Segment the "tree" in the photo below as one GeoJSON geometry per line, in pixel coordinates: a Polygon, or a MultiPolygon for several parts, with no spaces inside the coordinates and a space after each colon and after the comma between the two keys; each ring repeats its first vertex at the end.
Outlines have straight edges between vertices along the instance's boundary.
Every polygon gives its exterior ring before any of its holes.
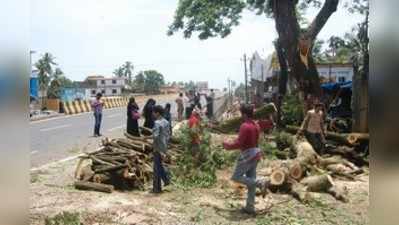
{"type": "Polygon", "coordinates": [[[284,52],[290,71],[290,75],[294,77],[303,96],[309,93],[320,96],[321,92],[319,77],[312,55],[312,47],[317,36],[331,15],[336,11],[339,0],[325,0],[323,6],[321,0],[228,0],[224,1],[202,0],[180,0],[175,15],[173,23],[169,27],[168,34],[172,35],[179,30],[183,30],[184,37],[190,38],[193,32],[199,32],[198,37],[203,40],[212,37],[219,36],[223,38],[230,34],[233,27],[238,25],[241,18],[241,14],[245,8],[249,9],[255,12],[259,15],[264,15],[274,18],[281,48],[284,52]],[[317,15],[311,23],[306,27],[300,27],[300,19],[303,12],[310,7],[316,7],[320,9],[317,15]]]}
{"type": "Polygon", "coordinates": [[[49,53],[45,53],[42,57],[42,58],[37,61],[35,65],[35,66],[38,71],[38,75],[39,87],[41,91],[45,93],[47,90],[50,82],[53,71],[53,70],[52,66],[57,65],[55,62],[55,58],[49,53]]]}
{"type": "Polygon", "coordinates": [[[60,98],[61,94],[62,85],[61,80],[64,76],[64,75],[61,69],[60,68],[56,68],[56,69],[53,75],[52,74],[52,79],[50,83],[50,85],[48,89],[47,97],[51,99],[55,99],[60,98]]]}
{"type": "Polygon", "coordinates": [[[113,71],[113,74],[117,77],[124,77],[125,76],[123,67],[119,67],[113,71]]]}
{"type": "Polygon", "coordinates": [[[127,61],[126,61],[124,65],[122,65],[123,72],[125,77],[128,79],[128,83],[131,84],[132,84],[132,76],[134,67],[132,63],[133,62],[127,61]]]}
{"type": "Polygon", "coordinates": [[[134,86],[136,90],[140,92],[144,92],[144,90],[145,76],[143,72],[139,72],[135,77],[134,82],[134,86]]]}
{"type": "Polygon", "coordinates": [[[144,92],[148,94],[156,94],[160,93],[160,87],[165,84],[164,77],[163,75],[155,70],[148,70],[143,72],[145,78],[144,87],[144,92]]]}

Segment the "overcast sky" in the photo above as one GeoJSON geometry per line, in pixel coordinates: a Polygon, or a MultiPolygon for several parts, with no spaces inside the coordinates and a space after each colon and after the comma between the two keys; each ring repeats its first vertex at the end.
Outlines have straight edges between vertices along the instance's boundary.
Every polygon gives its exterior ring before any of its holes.
{"type": "MultiPolygon", "coordinates": [[[[275,26],[272,20],[252,13],[245,13],[240,25],[234,29],[231,35],[224,39],[216,38],[203,41],[194,36],[190,39],[184,39],[180,32],[171,37],[166,35],[168,25],[172,22],[173,16],[178,0],[31,0],[31,48],[37,52],[32,57],[34,63],[44,52],[50,52],[56,57],[56,61],[67,76],[74,80],[82,80],[89,75],[98,74],[112,77],[112,71],[126,61],[132,61],[135,67],[135,72],[150,69],[155,69],[162,73],[167,81],[209,81],[210,86],[220,88],[226,86],[228,77],[240,83],[244,80],[243,64],[241,60],[244,53],[251,55],[255,50],[265,55],[273,51],[272,41],[276,38],[275,26]]],[[[341,7],[330,19],[319,35],[319,38],[326,39],[332,35],[341,35],[348,31],[360,20],[359,16],[355,16],[348,13],[341,7]]],[[[315,11],[310,11],[307,16],[313,18],[315,11]]]]}

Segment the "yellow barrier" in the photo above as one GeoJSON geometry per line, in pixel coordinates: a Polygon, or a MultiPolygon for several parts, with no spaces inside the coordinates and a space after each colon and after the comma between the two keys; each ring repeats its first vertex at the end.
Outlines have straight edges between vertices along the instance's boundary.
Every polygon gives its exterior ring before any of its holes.
{"type": "Polygon", "coordinates": [[[80,106],[80,103],[77,101],[73,101],[73,105],[75,109],[75,112],[78,114],[82,112],[82,110],[80,106]]]}
{"type": "Polygon", "coordinates": [[[64,114],[66,115],[70,114],[70,110],[68,106],[67,107],[67,102],[62,102],[63,110],[64,110],[64,114]]]}
{"type": "Polygon", "coordinates": [[[105,104],[104,105],[106,109],[111,108],[110,102],[109,98],[105,98],[104,101],[105,104]]]}
{"type": "Polygon", "coordinates": [[[82,109],[82,112],[88,112],[89,110],[86,105],[85,101],[81,100],[83,101],[79,101],[81,109],[82,109]]]}
{"type": "Polygon", "coordinates": [[[76,111],[74,107],[72,102],[67,102],[67,104],[69,108],[70,114],[76,114],[76,111]]]}
{"type": "Polygon", "coordinates": [[[86,106],[87,112],[89,112],[93,109],[91,109],[91,105],[89,100],[85,100],[84,103],[86,106]]]}

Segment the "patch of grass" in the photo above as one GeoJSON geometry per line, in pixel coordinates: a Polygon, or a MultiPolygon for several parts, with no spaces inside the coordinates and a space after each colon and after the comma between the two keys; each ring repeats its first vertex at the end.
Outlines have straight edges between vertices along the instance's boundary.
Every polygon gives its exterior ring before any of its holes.
{"type": "Polygon", "coordinates": [[[45,218],[45,225],[82,225],[82,223],[80,221],[80,217],[79,213],[72,213],[64,211],[64,212],[58,214],[53,217],[49,217],[45,218]]]}

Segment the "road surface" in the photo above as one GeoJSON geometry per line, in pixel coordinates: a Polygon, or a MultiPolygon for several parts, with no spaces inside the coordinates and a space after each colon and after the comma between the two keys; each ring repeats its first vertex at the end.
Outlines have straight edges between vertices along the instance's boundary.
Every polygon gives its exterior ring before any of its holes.
{"type": "MultiPolygon", "coordinates": [[[[94,150],[98,148],[102,137],[93,137],[94,117],[92,113],[85,113],[68,116],[58,117],[40,121],[30,122],[30,144],[31,168],[37,167],[81,153],[94,150]]],[[[117,137],[122,137],[126,126],[126,107],[120,107],[122,108],[105,109],[103,113],[103,118],[101,132],[104,136],[112,138],[117,137]]],[[[172,114],[176,111],[175,107],[174,98],[165,100],[157,101],[157,104],[165,105],[169,101],[172,105],[172,114]]],[[[141,110],[144,104],[139,104],[141,110]]]]}
{"type": "MultiPolygon", "coordinates": [[[[98,148],[102,137],[93,137],[94,117],[92,113],[85,113],[68,116],[58,117],[40,121],[30,122],[30,142],[31,168],[36,168],[46,164],[58,161],[85,152],[92,151],[98,148]]],[[[103,113],[101,132],[104,136],[112,138],[122,137],[126,127],[126,106],[121,108],[105,109],[103,113]]],[[[172,117],[176,118],[176,105],[174,101],[177,96],[168,96],[156,102],[164,106],[168,101],[172,106],[172,117]]],[[[139,103],[140,110],[142,110],[144,103],[139,103]]],[[[202,99],[200,104],[205,105],[205,99],[202,99]]],[[[139,121],[143,124],[143,118],[139,121]]],[[[215,105],[215,108],[219,107],[215,105]]]]}

